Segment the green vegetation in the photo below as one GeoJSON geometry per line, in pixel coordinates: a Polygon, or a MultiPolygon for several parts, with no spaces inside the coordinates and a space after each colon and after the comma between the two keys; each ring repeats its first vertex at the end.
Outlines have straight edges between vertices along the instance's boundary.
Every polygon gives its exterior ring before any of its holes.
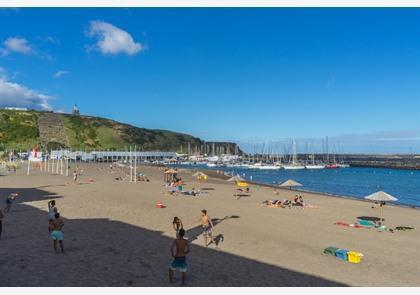
{"type": "Polygon", "coordinates": [[[0,110],[0,149],[4,150],[5,148],[18,150],[20,149],[25,150],[29,148],[33,148],[35,145],[39,144],[39,133],[37,125],[37,113],[30,111],[26,112],[9,110],[0,110]]]}
{"type": "MultiPolygon", "coordinates": [[[[40,148],[54,149],[65,147],[74,149],[91,150],[123,150],[127,149],[129,145],[137,145],[139,150],[148,150],[181,151],[186,152],[188,145],[200,148],[203,143],[200,139],[190,135],[163,130],[154,130],[136,127],[111,120],[102,118],[85,116],[75,116],[66,114],[48,113],[33,111],[18,111],[0,110],[0,149],[20,149],[24,150],[31,149],[37,144],[40,148]],[[38,118],[45,118],[42,129],[45,132],[39,132],[38,122],[38,118]],[[62,125],[59,132],[51,128],[56,127],[50,125],[62,125]],[[45,123],[46,118],[48,122],[55,122],[53,123],[45,123]],[[47,138],[40,138],[40,134],[45,137],[47,138]]],[[[228,143],[215,144],[226,146],[228,143]]]]}

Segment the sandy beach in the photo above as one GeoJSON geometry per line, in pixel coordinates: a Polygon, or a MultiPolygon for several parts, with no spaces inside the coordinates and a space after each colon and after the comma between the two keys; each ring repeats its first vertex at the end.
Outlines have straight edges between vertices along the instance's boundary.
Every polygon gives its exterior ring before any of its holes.
{"type": "MultiPolygon", "coordinates": [[[[147,175],[151,182],[134,183],[114,180],[122,173],[109,171],[108,164],[82,164],[83,173],[77,185],[68,177],[36,171],[27,176],[22,168],[17,175],[0,176],[0,204],[4,208],[4,200],[10,192],[21,194],[3,220],[3,233],[0,242],[0,286],[169,286],[167,274],[171,258],[169,249],[175,235],[171,222],[175,215],[181,218],[191,243],[191,252],[188,258],[189,267],[187,286],[420,286],[420,210],[386,205],[384,213],[387,227],[406,226],[416,227],[412,231],[380,232],[374,229],[360,229],[333,225],[338,221],[353,223],[361,216],[379,216],[379,210],[371,208],[371,203],[301,192],[305,201],[320,208],[316,209],[298,209],[266,208],[259,206],[265,199],[283,199],[292,197],[297,192],[279,189],[280,195],[274,196],[273,189],[255,185],[251,186],[252,195],[238,199],[233,196],[235,185],[214,177],[200,183],[192,177],[192,171],[182,170],[180,174],[186,183],[183,189],[200,188],[208,193],[198,197],[165,195],[163,172],[156,167],[139,166],[139,171],[147,175]],[[56,199],[58,209],[64,218],[65,254],[54,254],[48,231],[47,201],[56,199]],[[213,245],[204,248],[199,224],[200,210],[205,208],[215,221],[215,235],[223,239],[217,248],[213,245]],[[362,264],[352,264],[324,254],[322,249],[332,246],[364,253],[362,264]],[[165,205],[164,209],[156,208],[155,204],[160,201],[165,205]],[[91,176],[93,183],[87,181],[91,176]]],[[[180,286],[180,275],[176,274],[175,286],[180,286]]]]}

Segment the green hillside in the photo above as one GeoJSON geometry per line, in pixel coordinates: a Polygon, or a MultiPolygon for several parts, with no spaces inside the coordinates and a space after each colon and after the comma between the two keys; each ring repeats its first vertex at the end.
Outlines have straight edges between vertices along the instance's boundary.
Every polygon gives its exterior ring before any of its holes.
{"type": "MultiPolygon", "coordinates": [[[[130,145],[137,145],[138,149],[149,150],[181,151],[186,152],[188,147],[192,150],[198,150],[203,149],[203,141],[198,138],[185,134],[164,130],[154,130],[136,127],[111,120],[97,117],[71,115],[47,112],[30,111],[0,110],[0,150],[10,149],[21,150],[31,149],[36,145],[42,149],[59,148],[58,147],[87,150],[124,150],[130,145]]],[[[215,143],[220,148],[233,152],[236,144],[224,143],[215,143]]]]}

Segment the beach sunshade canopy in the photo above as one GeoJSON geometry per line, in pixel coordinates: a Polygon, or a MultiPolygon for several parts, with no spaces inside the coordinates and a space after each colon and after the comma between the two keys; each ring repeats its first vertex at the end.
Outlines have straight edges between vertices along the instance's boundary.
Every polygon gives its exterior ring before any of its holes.
{"type": "Polygon", "coordinates": [[[244,180],[243,178],[238,175],[237,175],[235,176],[234,176],[228,179],[227,181],[230,182],[240,182],[244,180]]]}
{"type": "MultiPolygon", "coordinates": [[[[377,192],[372,194],[365,197],[365,199],[373,201],[383,202],[390,201],[397,201],[398,199],[385,192],[381,191],[379,191],[377,192]]],[[[383,205],[381,202],[380,209],[380,219],[381,223],[384,219],[383,218],[383,205]]]]}
{"type": "Polygon", "coordinates": [[[236,186],[243,187],[247,187],[250,185],[246,182],[242,181],[238,181],[236,184],[238,185],[236,186]]]}
{"type": "Polygon", "coordinates": [[[284,182],[279,185],[281,187],[288,187],[299,186],[303,186],[303,185],[293,180],[288,180],[284,182]]]}
{"type": "Polygon", "coordinates": [[[196,177],[206,177],[208,176],[204,173],[199,171],[195,173],[191,176],[196,177]]]}
{"type": "Polygon", "coordinates": [[[167,174],[174,174],[179,172],[175,170],[171,168],[171,169],[168,170],[163,173],[167,174]]]}
{"type": "Polygon", "coordinates": [[[365,199],[367,199],[373,201],[397,201],[398,199],[385,192],[381,191],[379,191],[365,197],[365,199]]]}

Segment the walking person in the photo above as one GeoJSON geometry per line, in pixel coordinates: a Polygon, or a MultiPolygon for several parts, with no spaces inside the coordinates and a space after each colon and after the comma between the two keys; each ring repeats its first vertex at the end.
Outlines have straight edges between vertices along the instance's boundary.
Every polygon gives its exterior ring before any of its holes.
{"type": "Polygon", "coordinates": [[[59,213],[55,213],[55,219],[49,221],[49,232],[53,240],[53,243],[54,251],[57,255],[58,251],[58,243],[60,246],[62,254],[64,251],[63,241],[64,237],[62,230],[63,226],[64,226],[64,222],[61,217],[59,213]]]}
{"type": "Polygon", "coordinates": [[[4,211],[5,212],[9,213],[10,212],[13,201],[18,197],[18,193],[12,193],[7,197],[6,202],[6,207],[4,211]]]}
{"type": "Polygon", "coordinates": [[[182,285],[185,285],[187,268],[188,268],[186,257],[190,250],[188,242],[184,237],[185,233],[185,230],[181,228],[178,233],[177,237],[174,241],[171,248],[171,254],[174,259],[173,260],[169,268],[169,283],[172,284],[173,282],[174,271],[178,271],[182,273],[182,285]]]}
{"type": "Polygon", "coordinates": [[[74,170],[73,173],[73,182],[76,183],[77,182],[78,174],[76,170],[74,170]]]}
{"type": "Polygon", "coordinates": [[[208,243],[208,239],[209,237],[211,241],[216,244],[212,234],[212,231],[214,227],[210,217],[207,213],[207,210],[203,209],[202,211],[201,209],[201,215],[200,220],[203,230],[203,235],[206,248],[209,244],[208,243]]]}

